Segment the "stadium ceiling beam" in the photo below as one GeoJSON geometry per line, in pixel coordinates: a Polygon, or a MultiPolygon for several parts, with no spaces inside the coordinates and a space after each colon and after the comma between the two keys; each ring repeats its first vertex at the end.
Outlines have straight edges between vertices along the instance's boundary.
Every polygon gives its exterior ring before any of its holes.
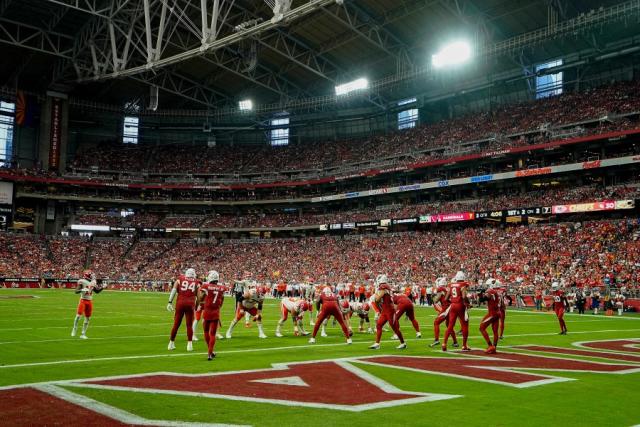
{"type": "MultiPolygon", "coordinates": [[[[162,58],[147,59],[144,64],[134,65],[115,71],[100,70],[91,77],[80,78],[80,81],[94,81],[133,75],[175,64],[200,56],[204,54],[250,38],[258,36],[265,32],[274,29],[280,22],[267,21],[251,25],[220,38],[209,40],[188,50],[162,58]]],[[[285,13],[282,21],[289,22],[298,19],[309,14],[322,7],[332,4],[336,0],[310,0],[302,5],[285,13]]],[[[184,9],[176,11],[175,5],[172,9],[172,14],[177,15],[178,20],[182,20],[186,24],[190,24],[188,19],[184,13],[184,9]]],[[[151,32],[150,17],[146,18],[146,31],[151,32]]],[[[198,31],[197,27],[193,28],[193,23],[190,28],[198,31]]],[[[160,0],[165,3],[170,0],[160,0]]],[[[143,0],[148,4],[149,0],[143,0]]],[[[147,42],[150,36],[147,35],[147,42]]],[[[147,5],[146,9],[151,8],[147,5]]]]}
{"type": "Polygon", "coordinates": [[[79,11],[106,19],[110,19],[112,7],[111,1],[107,0],[43,0],[48,3],[79,11]]]}
{"type": "Polygon", "coordinates": [[[402,43],[399,43],[397,38],[385,28],[381,23],[376,21],[359,8],[352,10],[345,3],[345,7],[323,7],[322,9],[325,13],[334,18],[352,31],[371,44],[383,51],[396,60],[398,68],[407,69],[412,69],[414,65],[408,55],[408,46],[402,43]]]}
{"type": "Polygon", "coordinates": [[[3,43],[64,58],[70,58],[72,54],[73,41],[73,37],[55,32],[50,31],[46,28],[40,28],[0,17],[0,43],[3,43]]]}

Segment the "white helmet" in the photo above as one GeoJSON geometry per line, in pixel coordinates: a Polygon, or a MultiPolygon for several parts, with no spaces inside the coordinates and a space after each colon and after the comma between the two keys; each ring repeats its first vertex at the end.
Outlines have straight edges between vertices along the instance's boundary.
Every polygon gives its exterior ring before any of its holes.
{"type": "Polygon", "coordinates": [[[219,280],[219,274],[217,271],[213,270],[212,270],[208,272],[207,278],[207,282],[218,282],[219,280]]]}
{"type": "Polygon", "coordinates": [[[388,283],[388,279],[386,275],[384,274],[379,274],[376,278],[375,284],[378,286],[384,283],[384,284],[388,283]]]}
{"type": "Polygon", "coordinates": [[[460,271],[458,271],[454,277],[453,281],[456,282],[466,281],[466,276],[464,272],[460,271]]]}
{"type": "Polygon", "coordinates": [[[559,287],[559,283],[557,281],[553,281],[551,286],[553,289],[557,289],[559,287]]]}
{"type": "Polygon", "coordinates": [[[485,285],[489,287],[489,288],[493,288],[496,284],[496,279],[492,278],[490,278],[486,280],[485,285]]]}
{"type": "Polygon", "coordinates": [[[185,273],[185,276],[188,278],[195,279],[196,277],[196,273],[195,269],[191,268],[188,268],[185,273]]]}

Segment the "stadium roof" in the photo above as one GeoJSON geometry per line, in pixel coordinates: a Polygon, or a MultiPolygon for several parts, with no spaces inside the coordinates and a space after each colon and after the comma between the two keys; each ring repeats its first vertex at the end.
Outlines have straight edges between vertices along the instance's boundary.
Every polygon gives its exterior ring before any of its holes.
{"type": "MultiPolygon", "coordinates": [[[[427,68],[432,54],[444,43],[460,37],[487,48],[502,42],[500,54],[477,62],[475,67],[489,67],[494,70],[518,67],[583,49],[601,50],[607,43],[637,34],[639,1],[553,0],[344,0],[343,6],[331,0],[294,0],[291,11],[311,5],[307,11],[294,14],[277,25],[269,25],[274,13],[270,5],[275,0],[202,0],[208,7],[206,34],[202,36],[201,2],[194,0],[0,0],[0,57],[0,86],[17,87],[38,92],[50,89],[68,92],[75,97],[119,105],[138,98],[148,105],[150,84],[160,87],[160,108],[216,108],[236,105],[242,99],[251,99],[258,105],[333,95],[335,85],[363,76],[374,82],[396,75],[416,75],[412,71],[427,68]],[[517,45],[518,36],[572,19],[577,21],[583,13],[579,30],[562,34],[562,42],[546,43],[532,39],[517,45]],[[145,67],[149,60],[168,58],[201,47],[203,38],[217,47],[165,66],[145,67]],[[616,20],[600,16],[603,10],[621,4],[616,20]],[[159,27],[164,28],[159,55],[154,56],[159,27]],[[113,76],[135,67],[144,68],[142,72],[122,77],[113,76]],[[219,17],[214,28],[210,21],[214,4],[218,5],[219,17]],[[257,25],[266,27],[263,31],[243,34],[257,25]],[[602,31],[608,24],[625,20],[624,24],[602,31]],[[145,4],[148,8],[148,35],[145,16],[145,4]],[[229,44],[224,39],[235,35],[237,39],[229,44]]],[[[389,99],[398,99],[405,94],[395,85],[381,85],[365,101],[382,107],[389,99]]]]}

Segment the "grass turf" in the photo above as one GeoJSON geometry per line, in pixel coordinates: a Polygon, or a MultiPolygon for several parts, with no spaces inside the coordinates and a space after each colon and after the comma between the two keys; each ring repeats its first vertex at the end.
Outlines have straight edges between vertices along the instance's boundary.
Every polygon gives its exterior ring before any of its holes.
{"type": "MultiPolygon", "coordinates": [[[[274,363],[373,355],[366,347],[374,340],[371,335],[355,333],[353,346],[346,346],[338,326],[328,326],[329,338],[318,337],[318,345],[309,346],[305,337],[293,337],[290,321],[283,329],[284,339],[273,336],[279,313],[279,302],[267,299],[264,312],[266,340],[258,340],[256,326],[246,330],[241,322],[235,329],[233,339],[218,341],[218,358],[207,363],[204,341],[195,342],[195,353],[187,353],[184,324],[180,331],[174,353],[166,350],[173,315],[165,310],[167,294],[105,292],[95,297],[94,313],[87,340],[69,337],[78,296],[68,290],[0,290],[0,386],[160,371],[199,373],[268,368],[274,363]],[[34,299],[4,299],[15,295],[34,295],[34,299]]],[[[266,426],[302,424],[306,426],[367,425],[377,422],[386,425],[528,425],[554,424],[575,425],[632,425],[640,423],[640,414],[635,407],[640,400],[639,373],[625,375],[553,372],[548,374],[577,380],[523,389],[425,373],[417,373],[390,368],[357,364],[362,369],[403,390],[463,395],[457,399],[413,404],[354,413],[334,410],[284,406],[283,405],[133,392],[88,389],[65,385],[66,389],[150,419],[259,425],[266,426]]],[[[534,344],[568,347],[574,342],[582,341],[640,337],[640,317],[626,314],[623,318],[586,315],[567,315],[569,336],[557,336],[558,326],[554,315],[508,310],[504,345],[534,344]]],[[[427,348],[432,339],[433,308],[416,308],[423,339],[408,339],[408,350],[399,353],[387,332],[383,337],[382,349],[374,354],[442,356],[441,351],[427,348]]],[[[484,345],[477,328],[485,309],[472,309],[470,346],[483,349],[484,345]]],[[[232,316],[234,300],[227,297],[223,310],[224,331],[232,316]]],[[[407,337],[415,337],[410,323],[403,320],[400,326],[407,337]]]]}

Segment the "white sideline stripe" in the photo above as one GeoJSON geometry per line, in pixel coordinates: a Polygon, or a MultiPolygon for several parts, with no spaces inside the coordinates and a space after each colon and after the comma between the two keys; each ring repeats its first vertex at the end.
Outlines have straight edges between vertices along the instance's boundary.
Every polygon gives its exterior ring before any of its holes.
{"type": "MultiPolygon", "coordinates": [[[[181,357],[199,355],[206,355],[206,352],[192,352],[188,353],[168,353],[149,355],[116,356],[112,357],[81,359],[61,360],[45,362],[39,362],[5,365],[0,365],[0,369],[19,368],[25,367],[44,366],[66,364],[85,363],[120,360],[131,360],[170,357],[181,357]]],[[[324,347],[345,346],[345,343],[329,343],[327,344],[313,344],[275,347],[251,349],[244,349],[221,351],[215,353],[219,354],[224,354],[247,353],[271,351],[290,350],[324,347]]],[[[599,333],[622,332],[638,332],[640,329],[625,329],[621,330],[605,330],[587,331],[571,332],[570,335],[580,334],[599,333]]],[[[523,334],[506,336],[506,338],[513,337],[552,336],[556,336],[558,333],[523,334]]],[[[360,343],[371,342],[371,339],[354,341],[354,343],[360,343]]],[[[405,341],[417,341],[428,342],[423,339],[405,339],[405,341]]],[[[481,336],[470,336],[469,339],[485,339],[481,336]]],[[[397,343],[397,341],[391,340],[382,340],[383,343],[397,343]]],[[[619,338],[622,339],[631,339],[629,338],[619,338]]]]}
{"type": "MultiPolygon", "coordinates": [[[[168,322],[156,322],[158,323],[130,324],[125,324],[103,325],[91,325],[91,329],[100,328],[130,327],[135,327],[155,325],[162,325],[166,326],[168,322]]],[[[3,328],[0,332],[11,331],[37,330],[62,329],[71,329],[68,325],[64,326],[60,326],[38,327],[10,328],[3,328]]]]}
{"type": "Polygon", "coordinates": [[[239,425],[223,424],[198,423],[178,421],[150,420],[101,402],[99,402],[86,396],[77,394],[54,385],[49,384],[47,385],[41,385],[34,387],[35,389],[87,409],[125,424],[134,425],[177,427],[183,426],[194,427],[240,427],[239,425]]]}

